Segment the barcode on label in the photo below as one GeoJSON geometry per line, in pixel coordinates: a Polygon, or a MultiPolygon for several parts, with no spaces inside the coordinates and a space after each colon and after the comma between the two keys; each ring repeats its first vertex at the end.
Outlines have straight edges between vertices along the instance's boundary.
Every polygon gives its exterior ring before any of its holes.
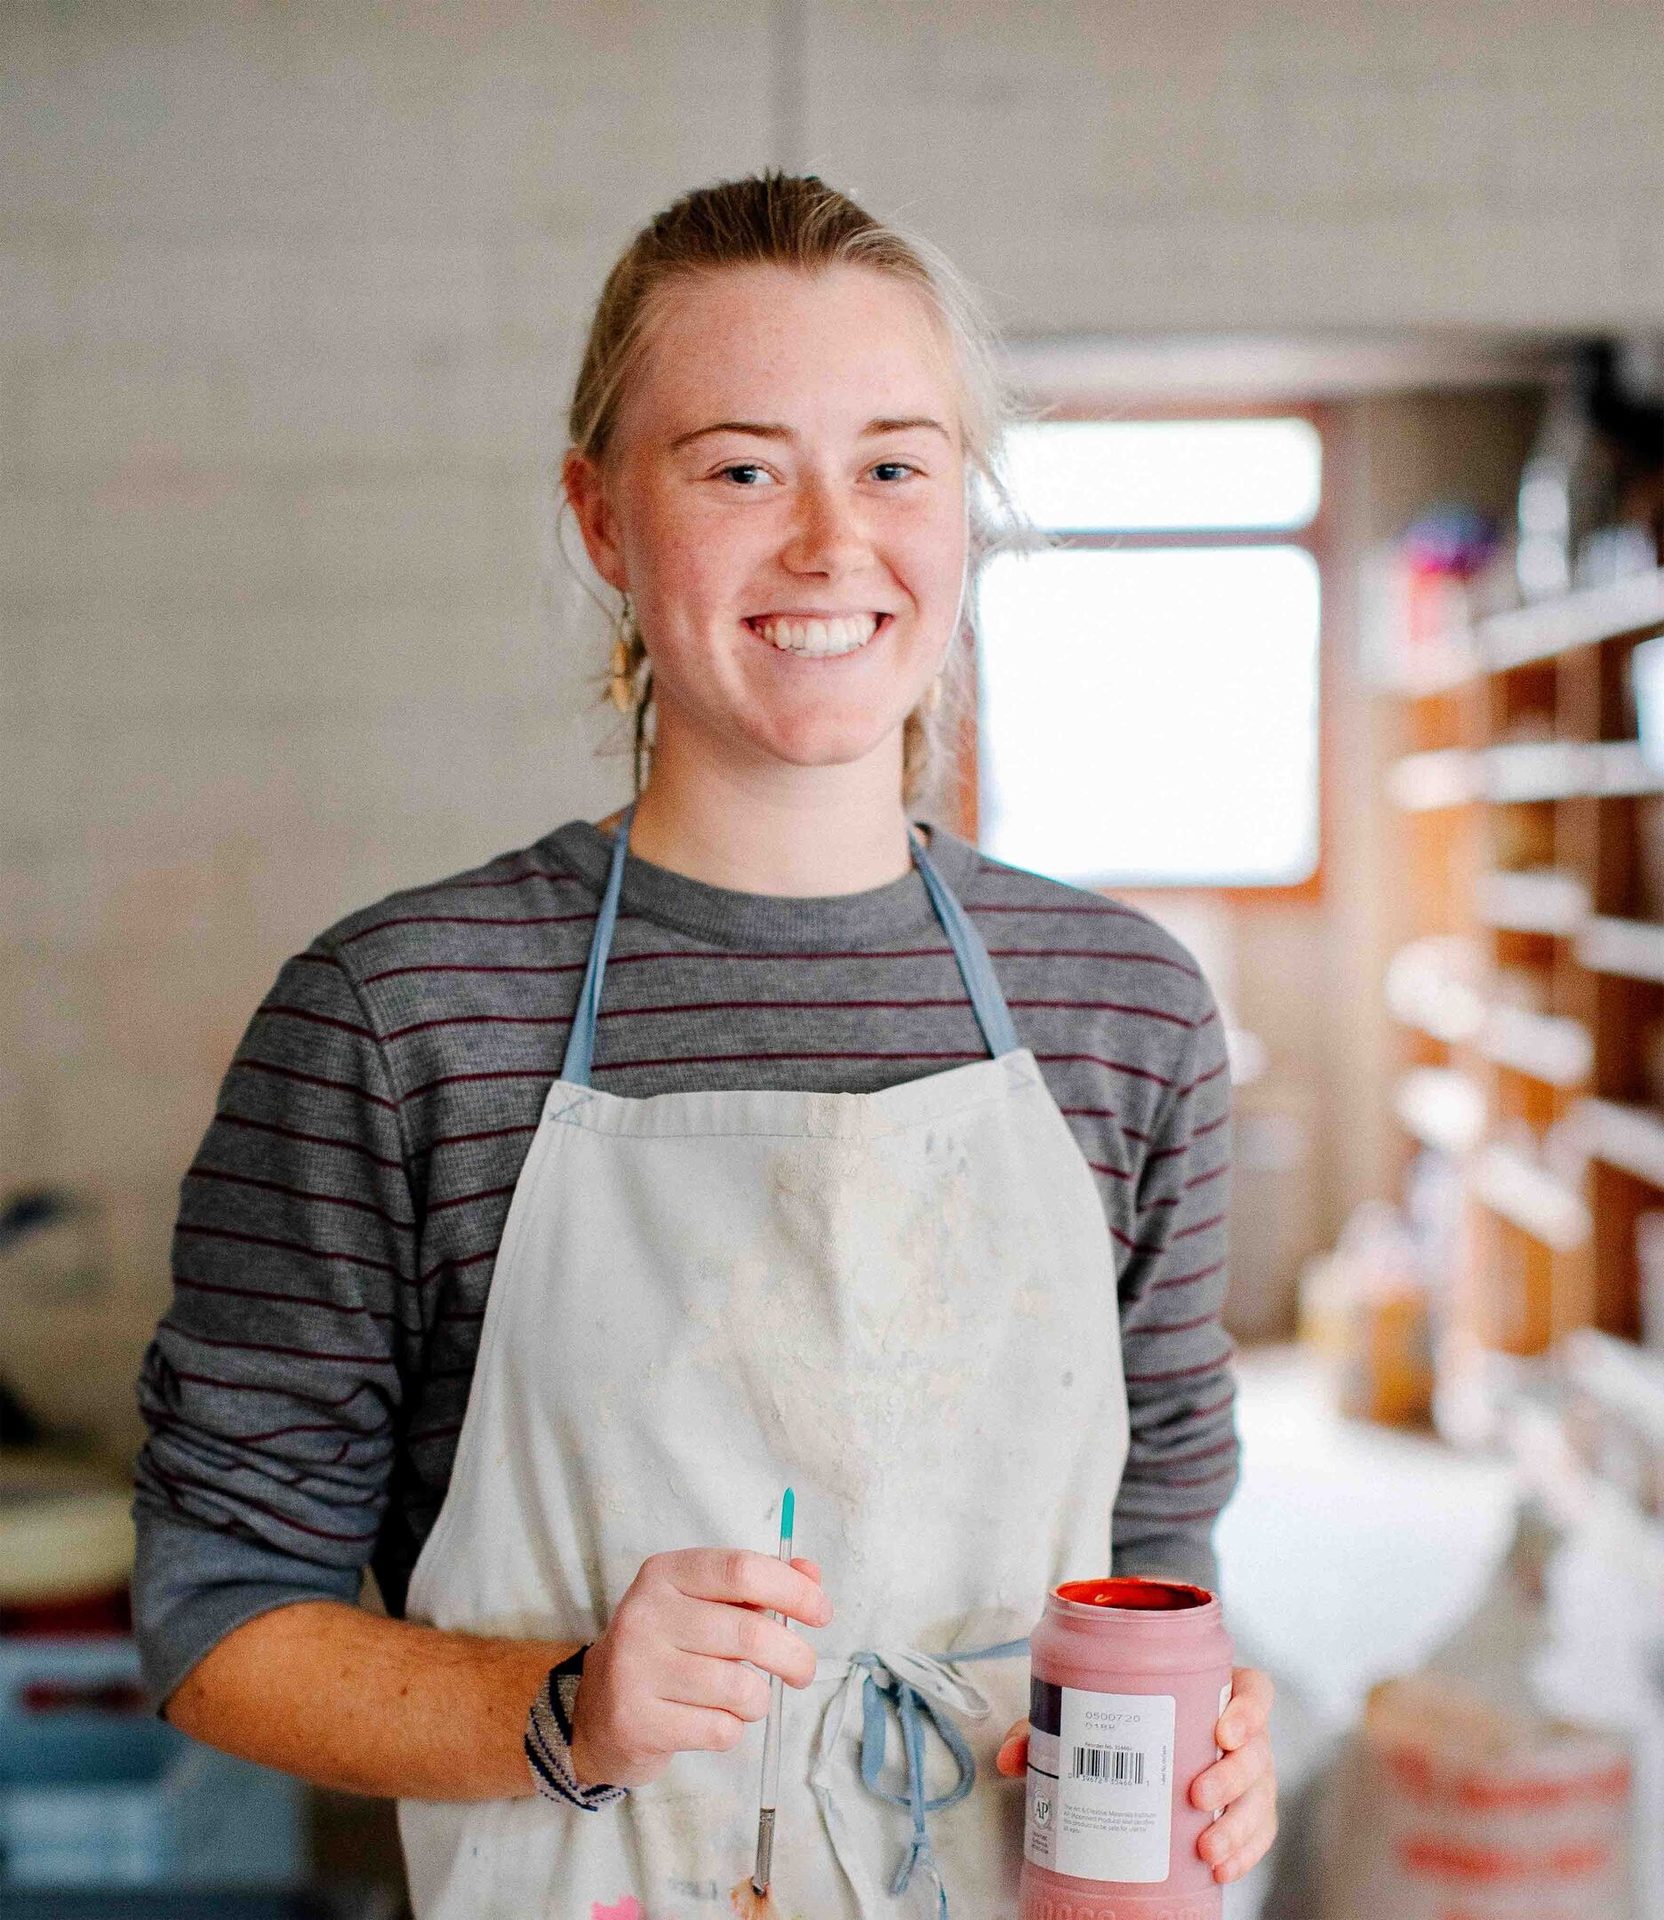
{"type": "Polygon", "coordinates": [[[1113,1784],[1141,1786],[1145,1784],[1144,1753],[1142,1749],[1121,1747],[1075,1746],[1072,1750],[1072,1777],[1113,1784]]]}

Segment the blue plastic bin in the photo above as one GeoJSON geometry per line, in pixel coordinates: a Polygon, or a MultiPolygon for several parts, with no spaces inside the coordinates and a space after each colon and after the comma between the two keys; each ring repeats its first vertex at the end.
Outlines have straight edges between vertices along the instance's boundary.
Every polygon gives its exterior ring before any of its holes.
{"type": "Polygon", "coordinates": [[[305,1789],[301,1782],[199,1745],[148,1711],[137,1697],[139,1665],[132,1639],[55,1640],[0,1639],[0,1887],[295,1886],[306,1879],[305,1789]]]}

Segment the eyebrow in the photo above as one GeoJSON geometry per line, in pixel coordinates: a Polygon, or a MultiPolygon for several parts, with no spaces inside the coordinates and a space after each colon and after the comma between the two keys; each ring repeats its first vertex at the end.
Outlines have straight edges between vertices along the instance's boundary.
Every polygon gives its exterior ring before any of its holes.
{"type": "MultiPolygon", "coordinates": [[[[675,450],[706,436],[725,432],[743,434],[770,439],[790,439],[794,430],[782,424],[739,421],[721,421],[677,436],[670,443],[671,450],[675,450]]],[[[862,430],[861,438],[915,428],[934,430],[951,440],[947,430],[939,421],[929,417],[884,417],[872,419],[862,430]]]]}

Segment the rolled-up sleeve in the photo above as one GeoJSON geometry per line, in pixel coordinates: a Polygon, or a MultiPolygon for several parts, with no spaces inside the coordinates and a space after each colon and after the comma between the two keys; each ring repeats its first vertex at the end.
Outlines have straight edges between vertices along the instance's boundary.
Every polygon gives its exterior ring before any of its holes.
{"type": "Polygon", "coordinates": [[[1219,1570],[1212,1539],[1215,1521],[1236,1487],[1239,1465],[1231,1339],[1220,1321],[1227,1279],[1231,1087],[1223,1024],[1212,990],[1199,979],[1199,997],[1144,1157],[1137,1186],[1135,1243],[1120,1278],[1120,1322],[1130,1424],[1129,1453],[1113,1516],[1113,1553],[1116,1572],[1176,1574],[1218,1590],[1219,1570]]]}
{"type": "Polygon", "coordinates": [[[137,1393],[148,1435],[136,1463],[134,1616],[147,1687],[159,1706],[214,1643],[251,1617],[298,1599],[355,1598],[385,1511],[401,1395],[398,1332],[417,1301],[417,1225],[397,1102],[383,1049],[339,956],[324,938],[287,962],[247,1028],[221,1086],[214,1115],[183,1183],[172,1241],[172,1298],[144,1357],[137,1393]]]}

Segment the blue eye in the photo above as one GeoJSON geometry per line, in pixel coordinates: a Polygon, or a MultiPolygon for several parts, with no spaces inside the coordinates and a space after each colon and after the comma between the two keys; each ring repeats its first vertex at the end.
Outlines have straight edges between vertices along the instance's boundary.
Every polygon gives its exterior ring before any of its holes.
{"type": "Polygon", "coordinates": [[[763,470],[760,463],[744,462],[740,463],[732,463],[719,470],[723,475],[746,471],[761,473],[763,470]]]}
{"type": "Polygon", "coordinates": [[[899,461],[884,461],[876,464],[873,470],[875,472],[882,468],[888,468],[897,469],[905,473],[915,473],[919,471],[908,463],[899,461]]]}

